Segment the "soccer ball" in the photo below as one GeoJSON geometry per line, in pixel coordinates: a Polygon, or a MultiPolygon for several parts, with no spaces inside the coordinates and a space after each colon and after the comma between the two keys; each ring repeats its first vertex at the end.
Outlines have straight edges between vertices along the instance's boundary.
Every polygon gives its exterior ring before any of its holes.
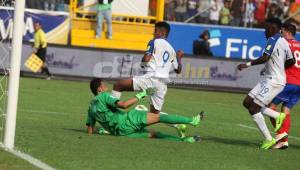
{"type": "Polygon", "coordinates": [[[137,105],[135,108],[135,110],[144,111],[148,111],[148,108],[144,105],[137,105]]]}

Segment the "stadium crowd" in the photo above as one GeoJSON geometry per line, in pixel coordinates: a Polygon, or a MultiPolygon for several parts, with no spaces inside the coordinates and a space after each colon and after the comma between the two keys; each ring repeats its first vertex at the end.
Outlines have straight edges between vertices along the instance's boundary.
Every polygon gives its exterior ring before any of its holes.
{"type": "Polygon", "coordinates": [[[260,27],[263,27],[266,19],[273,17],[282,19],[286,19],[298,10],[300,9],[300,0],[165,0],[165,12],[164,19],[168,21],[185,22],[196,23],[211,24],[215,24],[235,26],[260,27]]]}
{"type": "MultiPolygon", "coordinates": [[[[300,0],[165,0],[164,20],[168,21],[183,22],[219,25],[239,26],[248,27],[256,27],[263,28],[266,19],[273,17],[279,18],[282,20],[291,19],[298,26],[300,22],[300,15],[296,15],[300,9],[300,0]]],[[[33,0],[26,0],[26,8],[39,9],[50,11],[68,11],[69,0],[45,0],[41,1],[33,0]]],[[[156,7],[157,0],[149,0],[149,15],[155,15],[156,7]]],[[[15,0],[4,0],[5,5],[13,6],[15,0]]],[[[78,5],[82,5],[85,0],[78,0],[78,5]]]]}
{"type": "Polygon", "coordinates": [[[28,8],[37,9],[41,9],[49,11],[68,11],[69,0],[46,0],[42,1],[32,0],[26,0],[26,7],[28,8]]]}
{"type": "MultiPolygon", "coordinates": [[[[49,11],[68,11],[69,0],[26,0],[26,8],[35,9],[39,9],[49,11]]],[[[7,6],[13,6],[15,1],[16,0],[3,0],[2,4],[0,5],[7,6]]]]}

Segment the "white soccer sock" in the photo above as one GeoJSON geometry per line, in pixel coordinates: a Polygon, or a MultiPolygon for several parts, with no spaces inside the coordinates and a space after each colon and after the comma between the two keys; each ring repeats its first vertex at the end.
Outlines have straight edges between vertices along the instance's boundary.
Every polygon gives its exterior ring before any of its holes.
{"type": "Polygon", "coordinates": [[[265,107],[264,106],[261,110],[261,111],[263,114],[268,116],[272,118],[277,118],[280,114],[280,113],[269,108],[265,107]]]}
{"type": "Polygon", "coordinates": [[[112,90],[112,93],[111,93],[113,97],[118,98],[116,99],[120,99],[122,94],[122,93],[118,91],[112,90]]]}
{"type": "Polygon", "coordinates": [[[272,137],[270,132],[267,126],[266,125],[265,120],[262,114],[260,113],[262,112],[259,112],[253,115],[252,116],[254,121],[259,129],[262,133],[266,140],[270,141],[271,139],[272,141],[272,137]]]}
{"type": "Polygon", "coordinates": [[[158,113],[164,115],[168,115],[168,113],[162,112],[158,113]]]}

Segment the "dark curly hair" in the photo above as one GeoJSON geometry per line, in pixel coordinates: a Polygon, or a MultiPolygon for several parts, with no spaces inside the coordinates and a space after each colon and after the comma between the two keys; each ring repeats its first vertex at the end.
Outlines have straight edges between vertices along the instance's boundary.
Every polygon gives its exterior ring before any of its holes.
{"type": "Polygon", "coordinates": [[[296,34],[296,26],[290,23],[285,23],[282,25],[282,29],[283,27],[286,31],[290,32],[294,37],[296,34]]]}
{"type": "Polygon", "coordinates": [[[170,31],[170,25],[166,22],[158,22],[155,24],[155,28],[164,28],[166,31],[167,35],[167,37],[170,31]]]}
{"type": "Polygon", "coordinates": [[[96,96],[98,93],[97,88],[98,90],[98,88],[101,84],[102,83],[102,79],[100,78],[93,78],[90,82],[90,89],[92,93],[96,96]]]}

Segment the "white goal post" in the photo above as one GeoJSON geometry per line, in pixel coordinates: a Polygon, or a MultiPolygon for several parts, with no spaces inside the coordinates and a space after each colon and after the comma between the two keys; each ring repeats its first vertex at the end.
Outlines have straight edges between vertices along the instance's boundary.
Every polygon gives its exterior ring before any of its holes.
{"type": "Polygon", "coordinates": [[[13,32],[12,43],[12,47],[11,51],[9,76],[8,95],[7,108],[5,125],[4,140],[4,146],[9,149],[13,149],[14,148],[14,144],[16,124],[16,119],[18,100],[19,88],[20,70],[20,66],[22,50],[24,20],[25,0],[16,0],[15,3],[13,32]]]}

